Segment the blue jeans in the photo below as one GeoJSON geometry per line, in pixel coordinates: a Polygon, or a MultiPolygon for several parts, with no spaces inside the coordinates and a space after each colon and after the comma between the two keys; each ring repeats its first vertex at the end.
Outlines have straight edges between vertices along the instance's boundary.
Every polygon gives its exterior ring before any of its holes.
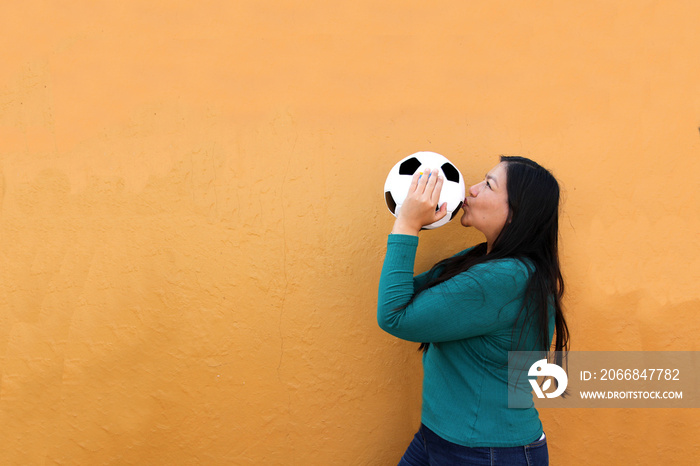
{"type": "Polygon", "coordinates": [[[422,424],[397,466],[441,466],[464,465],[486,465],[490,466],[497,465],[516,466],[520,465],[535,466],[548,466],[549,460],[546,439],[538,440],[525,446],[511,447],[482,447],[470,448],[450,442],[440,437],[422,424]]]}

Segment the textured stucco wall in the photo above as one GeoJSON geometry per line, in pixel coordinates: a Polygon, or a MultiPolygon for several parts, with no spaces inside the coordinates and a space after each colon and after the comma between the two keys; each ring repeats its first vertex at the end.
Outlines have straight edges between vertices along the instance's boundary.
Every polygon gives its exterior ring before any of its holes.
{"type": "MultiPolygon", "coordinates": [[[[700,3],[628,1],[616,2],[225,2],[66,2],[30,0],[5,4],[0,18],[3,58],[0,73],[0,464],[271,464],[396,464],[419,422],[421,368],[415,345],[398,341],[378,330],[375,319],[376,282],[391,221],[381,191],[386,173],[399,158],[418,150],[441,151],[459,166],[469,183],[478,181],[502,153],[530,156],[552,169],[565,189],[562,223],[562,260],[568,285],[566,303],[574,350],[699,350],[698,184],[700,145],[700,3]]],[[[700,422],[695,410],[606,410],[543,410],[553,465],[692,464],[700,455],[700,422]]],[[[482,238],[455,223],[421,235],[418,270],[482,238]]]]}

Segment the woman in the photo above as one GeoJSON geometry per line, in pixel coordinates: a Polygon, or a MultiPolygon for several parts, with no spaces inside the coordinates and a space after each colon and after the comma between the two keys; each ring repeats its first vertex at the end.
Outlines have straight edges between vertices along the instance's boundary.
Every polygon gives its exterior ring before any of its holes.
{"type": "MultiPolygon", "coordinates": [[[[382,329],[399,338],[422,343],[424,368],[422,424],[398,465],[451,465],[455,464],[524,465],[548,465],[548,451],[543,429],[534,405],[525,409],[508,409],[508,351],[549,351],[556,332],[554,351],[565,351],[568,347],[568,331],[561,307],[564,285],[557,258],[559,190],[557,181],[548,171],[529,159],[504,156],[481,182],[471,187],[463,205],[462,225],[475,227],[485,235],[485,242],[440,262],[427,272],[413,278],[414,262],[420,228],[441,219],[446,213],[445,204],[435,211],[443,181],[435,169],[427,177],[416,174],[391,232],[379,285],[378,322],[382,329]]],[[[557,361],[561,366],[560,352],[557,361]]]]}

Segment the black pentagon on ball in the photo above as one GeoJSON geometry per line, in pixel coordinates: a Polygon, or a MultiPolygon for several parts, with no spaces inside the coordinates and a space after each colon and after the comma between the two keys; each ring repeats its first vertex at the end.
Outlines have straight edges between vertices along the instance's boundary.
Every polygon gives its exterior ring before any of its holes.
{"type": "Polygon", "coordinates": [[[399,168],[399,175],[413,175],[416,171],[421,165],[421,163],[416,157],[412,157],[402,162],[399,168]]]}
{"type": "Polygon", "coordinates": [[[460,201],[459,203],[453,212],[450,218],[450,220],[454,219],[454,218],[457,214],[462,206],[463,202],[464,201],[460,201]]]}
{"type": "Polygon", "coordinates": [[[389,209],[392,214],[395,214],[396,204],[396,203],[393,198],[393,197],[389,191],[385,192],[385,197],[387,205],[389,209]]]}
{"type": "Polygon", "coordinates": [[[445,175],[445,177],[448,181],[455,182],[459,183],[459,173],[457,169],[450,163],[446,163],[441,166],[442,170],[445,175]]]}

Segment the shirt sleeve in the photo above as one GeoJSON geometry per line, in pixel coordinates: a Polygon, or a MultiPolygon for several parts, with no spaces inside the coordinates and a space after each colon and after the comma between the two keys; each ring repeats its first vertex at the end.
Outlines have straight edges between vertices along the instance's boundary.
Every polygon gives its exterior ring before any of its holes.
{"type": "Polygon", "coordinates": [[[511,311],[520,306],[508,306],[509,312],[500,312],[515,300],[521,301],[528,274],[524,263],[514,259],[505,259],[477,265],[453,278],[420,293],[407,305],[414,293],[413,269],[418,241],[418,237],[403,235],[389,235],[387,251],[379,283],[377,317],[380,328],[401,339],[418,342],[436,342],[457,340],[487,334],[513,325],[517,316],[511,311]]]}

